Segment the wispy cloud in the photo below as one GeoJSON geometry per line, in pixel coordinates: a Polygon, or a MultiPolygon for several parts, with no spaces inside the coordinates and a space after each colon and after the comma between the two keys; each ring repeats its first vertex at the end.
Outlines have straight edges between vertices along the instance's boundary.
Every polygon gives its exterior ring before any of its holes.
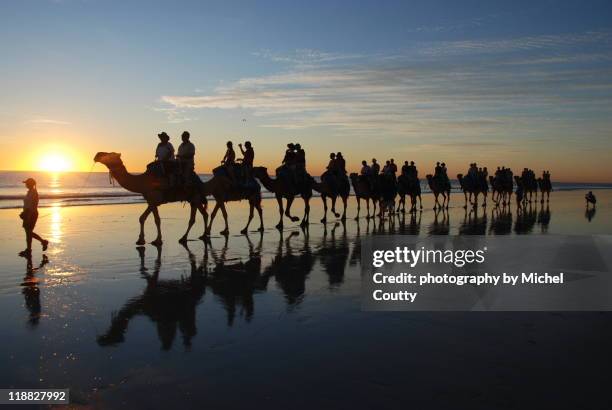
{"type": "Polygon", "coordinates": [[[26,120],[25,123],[28,124],[39,124],[58,125],[70,125],[73,123],[66,121],[49,118],[31,118],[33,119],[26,120]]]}
{"type": "Polygon", "coordinates": [[[160,98],[170,112],[205,109],[250,110],[253,116],[261,118],[260,126],[292,130],[320,127],[374,137],[381,134],[410,136],[445,135],[480,135],[501,136],[511,132],[521,132],[526,138],[533,134],[534,123],[539,122],[540,128],[556,121],[572,121],[575,117],[605,110],[612,105],[612,65],[612,51],[609,32],[593,32],[579,34],[531,37],[503,40],[446,42],[416,46],[405,51],[380,55],[345,55],[308,50],[297,53],[298,57],[280,57],[270,51],[259,55],[288,64],[284,71],[275,74],[245,78],[217,87],[212,93],[196,95],[165,95],[160,98]]]}

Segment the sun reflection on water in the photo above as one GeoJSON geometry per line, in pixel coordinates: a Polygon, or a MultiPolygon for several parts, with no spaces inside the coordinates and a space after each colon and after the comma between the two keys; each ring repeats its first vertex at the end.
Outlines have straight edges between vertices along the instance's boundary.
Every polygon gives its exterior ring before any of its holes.
{"type": "Polygon", "coordinates": [[[50,219],[51,217],[50,226],[50,232],[51,242],[55,244],[60,244],[62,241],[63,232],[62,231],[62,208],[60,204],[53,204],[50,208],[50,219]]]}

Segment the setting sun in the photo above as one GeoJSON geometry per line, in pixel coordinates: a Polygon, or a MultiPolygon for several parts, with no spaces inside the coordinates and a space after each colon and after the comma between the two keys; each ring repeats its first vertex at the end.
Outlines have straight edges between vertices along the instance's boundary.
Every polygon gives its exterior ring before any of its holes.
{"type": "Polygon", "coordinates": [[[39,168],[44,171],[53,172],[60,172],[67,171],[71,169],[71,163],[68,158],[61,154],[54,153],[52,154],[47,154],[42,157],[39,163],[39,168]]]}

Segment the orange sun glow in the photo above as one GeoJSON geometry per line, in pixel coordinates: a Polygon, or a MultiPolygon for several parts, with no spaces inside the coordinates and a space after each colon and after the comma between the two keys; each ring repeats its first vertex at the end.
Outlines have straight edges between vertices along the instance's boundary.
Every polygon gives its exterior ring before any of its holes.
{"type": "Polygon", "coordinates": [[[39,162],[39,169],[44,171],[53,172],[61,172],[70,170],[72,166],[71,161],[64,155],[57,153],[50,153],[42,156],[39,162]]]}

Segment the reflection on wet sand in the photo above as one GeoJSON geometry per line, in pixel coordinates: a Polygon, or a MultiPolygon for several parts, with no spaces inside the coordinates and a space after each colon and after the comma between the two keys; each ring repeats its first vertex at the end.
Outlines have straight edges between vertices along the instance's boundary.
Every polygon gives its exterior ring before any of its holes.
{"type": "Polygon", "coordinates": [[[270,265],[266,268],[265,273],[268,276],[274,276],[276,282],[283,293],[287,306],[291,309],[298,305],[303,301],[305,294],[305,285],[308,275],[313,269],[316,259],[310,246],[309,233],[307,229],[303,229],[303,246],[299,249],[294,249],[291,243],[292,238],[299,236],[298,232],[291,232],[285,240],[280,234],[276,253],[270,265]]]}
{"type": "Polygon", "coordinates": [[[103,346],[117,344],[123,342],[130,322],[134,317],[141,315],[146,316],[156,324],[158,336],[164,351],[172,347],[178,328],[182,334],[183,344],[188,348],[191,344],[191,340],[196,334],[195,318],[197,305],[205,293],[205,284],[203,272],[193,260],[190,276],[187,278],[159,280],[159,275],[161,267],[161,246],[157,246],[153,272],[149,271],[145,264],[145,247],[137,247],[140,260],[140,272],[146,283],[146,287],[142,294],[129,300],[119,311],[113,314],[110,328],[102,335],[98,336],[98,343],[103,346]]]}
{"type": "Polygon", "coordinates": [[[596,213],[596,208],[592,207],[593,208],[587,208],[585,212],[585,218],[589,221],[587,222],[591,222],[594,217],[596,213]]]}
{"type": "Polygon", "coordinates": [[[346,221],[341,223],[338,222],[333,225],[329,236],[327,227],[324,228],[323,237],[319,248],[318,255],[323,269],[327,275],[329,284],[332,288],[340,286],[344,280],[344,274],[349,256],[349,244],[346,229],[346,221]],[[337,228],[342,225],[342,232],[339,239],[337,237],[337,228]]]}
{"type": "Polygon", "coordinates": [[[25,306],[29,313],[29,317],[28,321],[29,325],[34,326],[38,325],[40,319],[41,313],[40,290],[38,285],[39,281],[36,274],[41,268],[49,262],[47,256],[43,253],[41,261],[37,267],[33,266],[32,254],[26,256],[26,274],[21,285],[25,306]]]}
{"type": "MultiPolygon", "coordinates": [[[[344,282],[345,272],[348,266],[356,266],[360,263],[362,238],[375,234],[397,234],[420,235],[422,212],[398,215],[384,220],[366,219],[351,223],[355,232],[349,237],[346,223],[338,222],[330,226],[323,225],[318,239],[313,243],[308,227],[303,227],[301,231],[280,232],[266,260],[263,248],[264,234],[259,234],[255,240],[246,235],[237,240],[246,242],[248,250],[247,258],[229,257],[230,249],[243,246],[234,242],[230,248],[228,236],[222,238],[222,246],[216,248],[211,240],[197,243],[204,246],[202,255],[199,259],[186,243],[182,245],[187,253],[190,269],[189,276],[176,279],[159,278],[162,267],[162,246],[155,247],[156,254],[152,268],[146,267],[144,246],[137,248],[140,263],[139,271],[146,284],[142,294],[128,300],[112,317],[110,326],[106,332],[97,338],[101,346],[123,343],[131,319],[139,315],[148,317],[156,326],[162,349],[168,351],[173,345],[177,332],[181,333],[184,346],[188,349],[196,332],[196,312],[207,291],[213,295],[226,314],[228,326],[232,326],[238,316],[249,323],[255,314],[255,294],[267,291],[271,278],[283,295],[287,308],[291,310],[303,302],[306,296],[306,282],[318,261],[326,277],[331,290],[338,289],[344,282]]],[[[543,232],[547,232],[552,215],[547,204],[539,209],[530,206],[517,212],[513,231],[513,217],[509,207],[494,208],[489,216],[486,209],[466,210],[458,226],[458,235],[498,235],[531,233],[536,223],[540,225],[543,232]]],[[[434,212],[432,223],[427,228],[428,235],[447,235],[451,232],[448,210],[439,209],[434,212]]],[[[36,302],[28,304],[35,311],[36,302]]]]}
{"type": "MultiPolygon", "coordinates": [[[[228,237],[225,237],[223,247],[220,253],[214,250],[210,242],[206,241],[204,255],[203,266],[209,266],[209,255],[212,259],[213,268],[208,270],[206,277],[206,286],[210,288],[213,294],[218,297],[227,314],[227,323],[230,327],[234,322],[237,312],[247,321],[251,320],[255,311],[254,302],[254,293],[267,290],[269,277],[261,274],[261,247],[262,235],[260,235],[259,245],[255,248],[247,235],[249,253],[247,261],[227,259],[226,255],[229,248],[228,243],[228,237]]],[[[184,245],[190,254],[189,248],[184,245]]]]}
{"type": "Polygon", "coordinates": [[[512,213],[510,207],[503,206],[494,208],[491,212],[491,222],[488,231],[489,235],[507,235],[511,233],[512,229],[512,224],[513,220],[512,213]]]}
{"type": "Polygon", "coordinates": [[[434,218],[432,223],[430,224],[428,232],[431,235],[448,235],[450,231],[450,222],[449,213],[447,209],[441,208],[443,209],[437,208],[439,209],[434,210],[434,218]]]}
{"type": "Polygon", "coordinates": [[[479,215],[480,207],[475,207],[469,210],[466,209],[464,217],[459,227],[459,235],[486,235],[487,227],[487,216],[486,209],[481,212],[483,213],[479,215]]]}

